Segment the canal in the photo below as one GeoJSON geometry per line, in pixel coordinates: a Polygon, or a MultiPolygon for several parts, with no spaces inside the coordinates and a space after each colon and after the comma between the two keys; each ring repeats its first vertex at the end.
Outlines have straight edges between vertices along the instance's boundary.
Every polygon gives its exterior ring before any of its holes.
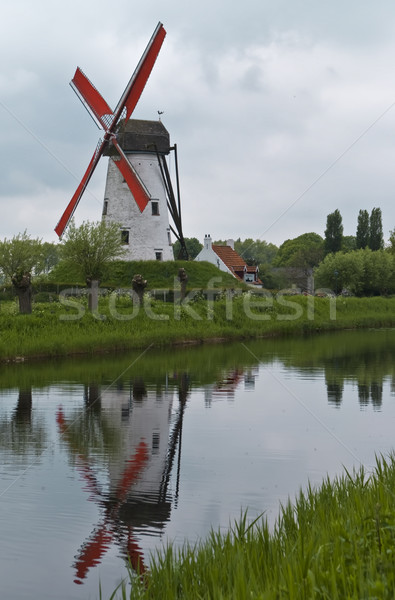
{"type": "Polygon", "coordinates": [[[126,573],[127,557],[142,568],[149,568],[150,555],[170,542],[177,546],[204,538],[211,528],[224,530],[246,509],[251,520],[263,512],[272,527],[282,504],[310,482],[318,485],[326,474],[332,476],[363,465],[371,471],[377,454],[388,454],[394,446],[395,416],[395,330],[343,331],[311,337],[249,341],[230,344],[158,350],[55,361],[0,366],[0,597],[15,599],[65,600],[99,598],[99,585],[107,599],[126,573]]]}

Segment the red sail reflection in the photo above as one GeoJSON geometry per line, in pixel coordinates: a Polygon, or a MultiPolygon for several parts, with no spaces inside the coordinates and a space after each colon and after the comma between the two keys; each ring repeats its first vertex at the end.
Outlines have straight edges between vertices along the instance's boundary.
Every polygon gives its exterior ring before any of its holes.
{"type": "Polygon", "coordinates": [[[60,435],[68,444],[71,451],[77,458],[76,466],[86,483],[86,488],[90,493],[90,499],[95,500],[104,510],[104,516],[102,522],[94,530],[91,535],[81,548],[73,565],[76,570],[76,576],[75,583],[81,584],[86,577],[89,569],[99,564],[102,557],[115,537],[120,544],[124,552],[128,557],[134,569],[141,574],[146,570],[143,559],[143,554],[133,536],[132,526],[126,526],[126,536],[124,532],[125,527],[121,528],[119,522],[119,512],[126,499],[129,489],[145,468],[149,459],[148,447],[145,441],[141,440],[134,453],[127,462],[115,492],[115,500],[110,500],[103,495],[96,477],[86,455],[82,454],[70,437],[70,430],[64,415],[62,407],[58,407],[56,418],[60,435]]]}

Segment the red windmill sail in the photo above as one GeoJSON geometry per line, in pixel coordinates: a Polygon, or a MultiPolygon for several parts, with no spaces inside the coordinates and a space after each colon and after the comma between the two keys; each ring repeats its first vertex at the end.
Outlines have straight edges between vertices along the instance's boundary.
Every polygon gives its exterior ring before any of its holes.
{"type": "Polygon", "coordinates": [[[118,153],[115,162],[126,182],[141,212],[143,211],[149,200],[149,194],[118,144],[115,135],[117,127],[122,116],[126,113],[125,122],[130,118],[149,77],[167,32],[159,22],[114,112],[112,110],[98,91],[85,75],[78,67],[71,84],[94,118],[104,130],[104,140],[100,140],[84,175],[76,191],[55,228],[56,233],[61,237],[75,210],[104,151],[111,142],[118,153]]]}

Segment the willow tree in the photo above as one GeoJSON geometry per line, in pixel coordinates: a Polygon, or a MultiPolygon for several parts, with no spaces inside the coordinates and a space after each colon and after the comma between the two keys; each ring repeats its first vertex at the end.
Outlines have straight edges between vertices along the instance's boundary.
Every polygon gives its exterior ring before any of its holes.
{"type": "Polygon", "coordinates": [[[5,238],[0,244],[0,271],[4,277],[12,283],[19,301],[19,307],[20,313],[29,314],[32,312],[32,285],[31,280],[35,270],[42,261],[43,246],[40,239],[32,239],[26,232],[18,234],[9,240],[5,238]]]}
{"type": "Polygon", "coordinates": [[[120,227],[117,223],[99,222],[85,222],[77,228],[73,222],[68,228],[61,246],[61,258],[65,265],[70,268],[70,272],[85,280],[89,289],[89,307],[92,311],[97,309],[98,295],[98,287],[108,266],[114,259],[122,257],[124,253],[124,247],[122,243],[120,227]]]}

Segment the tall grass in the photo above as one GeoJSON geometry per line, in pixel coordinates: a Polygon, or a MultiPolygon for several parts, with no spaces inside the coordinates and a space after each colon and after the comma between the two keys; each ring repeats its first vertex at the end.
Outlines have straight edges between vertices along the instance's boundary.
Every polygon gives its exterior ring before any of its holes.
{"type": "Polygon", "coordinates": [[[372,474],[368,475],[363,468],[353,474],[347,473],[331,482],[328,477],[317,490],[309,486],[305,492],[300,492],[294,503],[283,505],[272,533],[263,517],[250,523],[245,512],[226,534],[212,531],[207,540],[192,546],[187,544],[181,549],[169,548],[153,556],[149,573],[140,578],[130,570],[131,590],[126,596],[126,586],[121,593],[123,598],[137,599],[223,599],[245,600],[249,599],[274,600],[281,599],[298,600],[323,599],[330,600],[395,598],[395,456],[387,458],[380,457],[372,474]]]}
{"type": "Polygon", "coordinates": [[[297,297],[289,298],[256,298],[246,293],[231,299],[224,297],[215,301],[191,300],[182,306],[151,299],[146,307],[142,307],[136,312],[129,298],[115,299],[110,311],[110,298],[103,298],[100,302],[99,315],[91,315],[86,309],[86,301],[80,300],[81,314],[76,307],[62,305],[57,302],[35,305],[32,315],[11,314],[12,304],[2,303],[0,307],[0,360],[11,360],[17,357],[46,356],[62,356],[75,353],[91,354],[113,350],[142,349],[151,346],[160,347],[188,342],[199,343],[210,339],[231,340],[308,333],[335,329],[390,326],[395,326],[395,298],[338,298],[334,306],[334,299],[297,297]]]}

